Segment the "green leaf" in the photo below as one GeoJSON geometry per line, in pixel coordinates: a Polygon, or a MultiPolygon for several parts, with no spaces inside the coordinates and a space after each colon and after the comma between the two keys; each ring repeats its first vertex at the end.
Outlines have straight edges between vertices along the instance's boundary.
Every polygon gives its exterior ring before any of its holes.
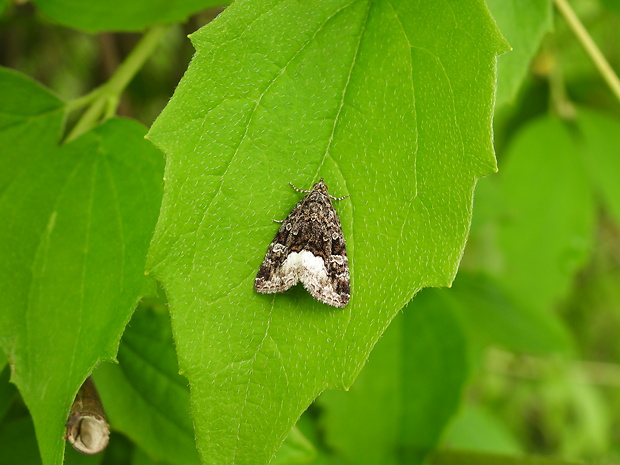
{"type": "Polygon", "coordinates": [[[466,404],[461,413],[455,420],[448,431],[446,436],[445,445],[452,449],[460,449],[481,452],[488,452],[515,455],[521,455],[523,451],[514,435],[507,426],[491,412],[480,406],[474,406],[466,404]]]}
{"type": "Polygon", "coordinates": [[[278,451],[273,460],[269,463],[272,465],[299,465],[312,463],[317,455],[316,450],[307,438],[301,433],[297,427],[293,427],[281,447],[278,451]]]}
{"type": "Polygon", "coordinates": [[[0,112],[0,216],[10,219],[0,231],[0,341],[0,345],[11,361],[12,382],[16,384],[33,417],[44,464],[62,463],[64,426],[69,408],[79,387],[100,359],[114,359],[120,337],[137,301],[144,295],[153,291],[153,282],[143,272],[146,252],[160,205],[162,156],[144,138],[145,128],[128,120],[113,119],[69,144],[59,147],[57,141],[64,117],[60,102],[35,83],[14,73],[0,70],[1,107],[0,112]]]}
{"type": "Polygon", "coordinates": [[[131,460],[131,465],[168,465],[170,463],[154,459],[141,449],[139,448],[135,448],[132,455],[131,460]]]}
{"type": "Polygon", "coordinates": [[[2,99],[0,103],[0,159],[2,166],[0,173],[0,195],[4,195],[13,181],[38,162],[36,156],[43,151],[55,146],[62,130],[64,114],[64,103],[43,87],[16,72],[0,67],[0,88],[2,92],[2,99]],[[20,163],[10,163],[6,162],[16,153],[25,153],[30,155],[20,159],[20,163]]]}
{"type": "Polygon", "coordinates": [[[455,451],[441,451],[434,454],[428,462],[429,465],[583,465],[583,462],[568,461],[559,459],[534,456],[512,456],[501,454],[486,453],[454,450],[455,451]]]}
{"type": "Polygon", "coordinates": [[[572,347],[570,336],[559,319],[549,312],[541,312],[530,306],[521,304],[509,294],[497,280],[485,274],[479,273],[474,274],[460,271],[451,289],[447,295],[454,303],[454,311],[472,335],[481,339],[485,346],[491,344],[501,346],[511,351],[541,354],[568,353],[572,347]]]}
{"type": "Polygon", "coordinates": [[[553,29],[552,1],[548,0],[485,0],[503,34],[512,46],[512,51],[499,57],[498,66],[497,107],[509,103],[514,99],[528,71],[532,58],[537,51],[544,36],[553,29]]]}
{"type": "Polygon", "coordinates": [[[500,277],[503,284],[520,304],[529,305],[537,312],[548,312],[557,301],[565,296],[576,272],[588,258],[592,246],[594,219],[594,204],[583,161],[566,126],[558,120],[545,116],[528,125],[516,136],[500,173],[503,216],[498,238],[504,253],[504,269],[500,277]]]}
{"type": "Polygon", "coordinates": [[[150,270],[166,287],[182,373],[189,378],[199,452],[207,464],[257,464],[269,461],[301,413],[323,389],[349,387],[374,344],[399,309],[422,287],[449,285],[457,269],[470,223],[472,194],[476,178],[495,170],[491,130],[496,54],[507,47],[481,1],[451,4],[330,0],[320,2],[238,1],[191,38],[197,51],[172,100],[150,130],[149,137],[167,153],[166,184],[162,210],[149,255],[150,270]],[[283,219],[300,197],[286,183],[306,188],[323,176],[333,195],[351,195],[337,204],[347,242],[352,275],[352,301],[343,311],[316,302],[301,288],[276,296],[257,295],[253,290],[254,276],[278,227],[271,219],[283,219]]]}
{"type": "Polygon", "coordinates": [[[457,410],[468,372],[466,342],[452,313],[452,303],[445,299],[445,291],[425,290],[394,320],[374,349],[369,361],[349,392],[327,391],[320,397],[319,403],[325,412],[326,441],[347,464],[421,464],[424,456],[435,447],[445,426],[457,410]]]}
{"type": "Polygon", "coordinates": [[[38,450],[32,420],[27,414],[24,414],[6,419],[0,423],[0,449],[2,452],[0,455],[0,465],[13,465],[17,464],[40,465],[41,461],[38,450]]]}
{"type": "Polygon", "coordinates": [[[100,465],[132,465],[134,461],[134,456],[137,448],[123,435],[111,432],[109,444],[103,453],[103,459],[100,465]]]}
{"type": "Polygon", "coordinates": [[[588,168],[592,176],[594,188],[608,211],[613,215],[617,225],[620,225],[620,184],[617,179],[620,172],[620,161],[617,155],[617,151],[620,144],[620,122],[615,118],[597,112],[579,109],[577,122],[582,138],[581,142],[584,149],[588,168]]]}
{"type": "Polygon", "coordinates": [[[128,2],[112,2],[104,0],[90,0],[86,2],[80,2],[78,6],[74,0],[34,0],[42,13],[51,19],[63,25],[93,33],[105,31],[140,31],[149,26],[166,23],[183,22],[192,14],[212,6],[228,4],[230,0],[177,0],[173,1],[163,0],[132,0],[128,2]]]}
{"type": "MultiPolygon", "coordinates": [[[[38,447],[33,423],[31,418],[21,402],[17,402],[18,405],[13,407],[7,418],[0,423],[0,449],[2,452],[0,455],[0,465],[13,465],[17,464],[32,465],[39,465],[42,463],[38,447]]],[[[101,456],[87,456],[76,451],[73,448],[69,448],[64,461],[65,465],[96,465],[101,462],[101,456]]]]}
{"type": "Polygon", "coordinates": [[[9,383],[10,369],[7,364],[0,372],[0,423],[5,416],[11,404],[16,396],[16,390],[14,386],[9,383]]]}
{"type": "Polygon", "coordinates": [[[168,315],[142,306],[134,315],[124,334],[118,353],[118,365],[107,363],[99,365],[94,375],[100,395],[112,428],[125,434],[152,457],[172,464],[187,465],[200,463],[194,440],[194,432],[190,417],[190,398],[186,379],[179,375],[168,315]]]}

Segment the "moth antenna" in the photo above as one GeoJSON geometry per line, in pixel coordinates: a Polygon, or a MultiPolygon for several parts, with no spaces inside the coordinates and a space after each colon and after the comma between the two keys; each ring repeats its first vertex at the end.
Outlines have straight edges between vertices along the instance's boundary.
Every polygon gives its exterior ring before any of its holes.
{"type": "Polygon", "coordinates": [[[301,193],[309,193],[312,191],[310,190],[304,190],[300,189],[295,186],[294,186],[292,182],[289,182],[290,186],[295,190],[301,193]]]}

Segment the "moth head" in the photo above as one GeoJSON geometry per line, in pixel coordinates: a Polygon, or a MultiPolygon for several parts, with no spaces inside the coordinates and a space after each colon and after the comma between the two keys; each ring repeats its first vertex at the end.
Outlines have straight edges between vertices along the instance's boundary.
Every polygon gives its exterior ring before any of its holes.
{"type": "Polygon", "coordinates": [[[317,190],[327,192],[328,189],[325,183],[324,182],[323,178],[322,178],[314,185],[312,190],[317,190]]]}

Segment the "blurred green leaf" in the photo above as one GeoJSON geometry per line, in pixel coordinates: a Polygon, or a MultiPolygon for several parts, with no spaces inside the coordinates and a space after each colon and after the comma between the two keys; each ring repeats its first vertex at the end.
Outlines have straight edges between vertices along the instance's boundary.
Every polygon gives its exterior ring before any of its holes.
{"type": "Polygon", "coordinates": [[[169,465],[169,463],[164,461],[156,460],[149,456],[146,452],[139,448],[135,448],[132,455],[131,460],[131,465],[169,465]]]}
{"type": "Polygon", "coordinates": [[[518,455],[523,452],[515,436],[503,422],[491,412],[480,406],[466,404],[450,427],[446,435],[444,446],[450,449],[457,449],[503,454],[518,455]]]}
{"type": "Polygon", "coordinates": [[[573,371],[569,380],[562,383],[562,388],[565,388],[570,399],[566,404],[571,406],[563,416],[555,415],[550,417],[557,422],[557,431],[561,432],[564,438],[562,455],[566,457],[585,456],[600,456],[610,450],[612,440],[607,433],[611,429],[612,421],[605,394],[583,373],[577,373],[573,371]]]}
{"type": "Polygon", "coordinates": [[[121,334],[139,298],[153,290],[153,282],[143,275],[145,256],[161,199],[162,156],[154,147],[143,139],[145,128],[129,120],[112,119],[69,144],[59,147],[57,141],[64,117],[60,102],[35,83],[13,72],[0,70],[0,148],[0,216],[10,219],[0,231],[0,338],[0,345],[11,361],[12,377],[33,417],[44,464],[62,463],[64,426],[69,408],[79,387],[100,359],[114,359],[121,334]]]}
{"type": "Polygon", "coordinates": [[[513,456],[502,454],[497,454],[455,450],[453,451],[444,451],[443,450],[434,454],[428,461],[428,465],[583,465],[583,462],[568,461],[560,459],[534,456],[513,456]]]}
{"type": "Polygon", "coordinates": [[[528,71],[532,58],[537,51],[544,36],[553,29],[553,23],[552,4],[551,0],[485,0],[493,15],[502,33],[512,47],[512,51],[503,55],[498,58],[497,107],[511,102],[515,97],[528,71]]]}
{"type": "Polygon", "coordinates": [[[535,312],[549,312],[555,303],[565,296],[576,272],[589,257],[592,248],[595,208],[583,160],[567,126],[558,120],[550,117],[543,117],[529,124],[516,135],[500,173],[502,208],[500,219],[499,240],[504,256],[504,267],[499,277],[503,285],[521,305],[530,305],[535,312]]]}
{"type": "Polygon", "coordinates": [[[620,147],[620,121],[604,114],[584,109],[579,109],[577,123],[582,136],[582,145],[586,153],[587,165],[592,176],[594,188],[605,206],[615,220],[616,224],[620,226],[620,184],[618,176],[620,172],[620,157],[618,157],[618,147],[620,147]]]}
{"type": "Polygon", "coordinates": [[[521,304],[508,293],[497,280],[488,275],[480,273],[474,274],[460,271],[452,287],[445,295],[454,301],[454,309],[470,333],[480,338],[487,344],[495,344],[512,351],[542,354],[567,353],[572,347],[571,338],[564,325],[552,313],[536,311],[533,307],[521,304]]]}
{"type": "Polygon", "coordinates": [[[5,365],[3,369],[0,372],[0,422],[1,422],[9,408],[11,404],[15,398],[17,392],[15,386],[9,382],[10,373],[10,369],[8,365],[5,365]]]}
{"type": "Polygon", "coordinates": [[[140,31],[149,26],[160,24],[185,21],[192,14],[212,6],[228,4],[230,0],[132,0],[128,2],[112,2],[105,0],[89,0],[85,2],[80,2],[78,8],[74,0],[34,0],[39,9],[49,18],[63,25],[93,33],[107,31],[140,31]]]}
{"type": "Polygon", "coordinates": [[[445,4],[332,0],[312,3],[235,1],[218,19],[191,36],[197,52],[173,99],[152,127],[148,136],[167,153],[166,194],[149,256],[152,272],[163,284],[168,295],[181,370],[189,379],[199,452],[211,463],[259,464],[270,459],[301,413],[323,389],[348,387],[361,369],[371,349],[394,315],[421,287],[449,285],[457,270],[470,222],[474,179],[495,170],[491,131],[496,55],[507,47],[481,2],[445,4]],[[337,205],[342,220],[352,271],[352,301],[346,310],[333,309],[315,301],[301,288],[276,296],[257,295],[253,290],[253,278],[278,227],[270,220],[285,217],[300,196],[286,185],[289,181],[304,189],[323,176],[334,195],[351,195],[337,205]]]}
{"type": "Polygon", "coordinates": [[[0,465],[14,465],[18,464],[37,465],[41,464],[41,460],[38,449],[32,420],[26,413],[12,418],[4,419],[0,424],[0,458],[0,465]]]}
{"type": "Polygon", "coordinates": [[[618,0],[601,0],[601,3],[607,8],[613,11],[618,14],[620,14],[620,1],[618,0]]]}
{"type": "Polygon", "coordinates": [[[190,406],[189,391],[186,379],[179,375],[168,314],[141,307],[134,315],[124,334],[118,353],[118,365],[108,363],[100,364],[95,373],[95,380],[112,428],[123,433],[154,458],[173,464],[188,465],[200,463],[194,440],[194,431],[190,416],[190,406]]]}
{"type": "Polygon", "coordinates": [[[308,439],[303,435],[297,427],[293,427],[280,449],[274,458],[270,463],[270,465],[299,465],[312,463],[317,454],[315,449],[308,439]]]}
{"type": "Polygon", "coordinates": [[[452,302],[445,299],[445,292],[436,290],[425,290],[419,294],[392,323],[374,349],[366,366],[348,392],[327,391],[319,398],[319,405],[323,408],[326,441],[345,463],[360,465],[407,463],[411,465],[421,463],[426,453],[435,447],[443,430],[458,408],[467,374],[466,342],[452,313],[452,302]]]}
{"type": "Polygon", "coordinates": [[[132,465],[135,451],[137,448],[123,435],[112,432],[108,446],[103,453],[103,459],[100,465],[132,465]]]}

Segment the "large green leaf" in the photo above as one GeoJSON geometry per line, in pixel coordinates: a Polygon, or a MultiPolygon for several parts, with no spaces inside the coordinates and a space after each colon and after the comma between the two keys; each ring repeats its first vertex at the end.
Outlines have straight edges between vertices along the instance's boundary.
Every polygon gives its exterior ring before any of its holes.
{"type": "Polygon", "coordinates": [[[209,25],[191,37],[197,52],[173,99],[152,127],[148,136],[167,153],[166,184],[162,211],[149,254],[150,268],[167,290],[181,370],[190,382],[198,446],[205,464],[256,464],[268,462],[301,413],[323,389],[348,387],[363,365],[372,347],[398,310],[422,287],[449,285],[456,272],[470,222],[472,193],[477,177],[495,171],[491,130],[496,54],[507,47],[481,1],[446,4],[405,1],[332,0],[320,2],[252,1],[237,1],[209,25]],[[352,275],[352,301],[343,311],[316,302],[301,287],[276,297],[255,294],[252,280],[278,227],[271,219],[283,219],[300,197],[286,183],[306,188],[323,176],[334,195],[351,195],[337,204],[347,242],[352,275]]]}
{"type": "Polygon", "coordinates": [[[33,417],[44,464],[62,463],[64,426],[69,408],[78,389],[100,359],[114,359],[120,337],[137,301],[153,289],[152,281],[144,275],[145,255],[160,205],[162,162],[161,154],[143,138],[146,129],[133,121],[116,119],[109,121],[69,144],[59,147],[57,143],[64,116],[61,102],[35,83],[13,72],[0,70],[0,182],[0,216],[6,219],[0,235],[0,345],[11,361],[12,377],[33,417]]]}
{"type": "Polygon", "coordinates": [[[196,12],[209,7],[228,4],[230,0],[133,0],[126,2],[111,2],[107,0],[90,0],[86,2],[71,0],[35,0],[36,4],[46,16],[61,24],[93,33],[112,30],[119,31],[140,31],[148,26],[165,23],[184,21],[187,17],[196,12]]]}
{"type": "Polygon", "coordinates": [[[467,346],[460,328],[452,313],[452,302],[446,299],[444,291],[428,290],[418,295],[392,323],[375,348],[366,367],[348,392],[327,391],[318,400],[325,413],[326,441],[345,463],[360,465],[416,464],[421,462],[427,452],[436,446],[441,433],[459,405],[463,387],[467,377],[467,346]]]}

